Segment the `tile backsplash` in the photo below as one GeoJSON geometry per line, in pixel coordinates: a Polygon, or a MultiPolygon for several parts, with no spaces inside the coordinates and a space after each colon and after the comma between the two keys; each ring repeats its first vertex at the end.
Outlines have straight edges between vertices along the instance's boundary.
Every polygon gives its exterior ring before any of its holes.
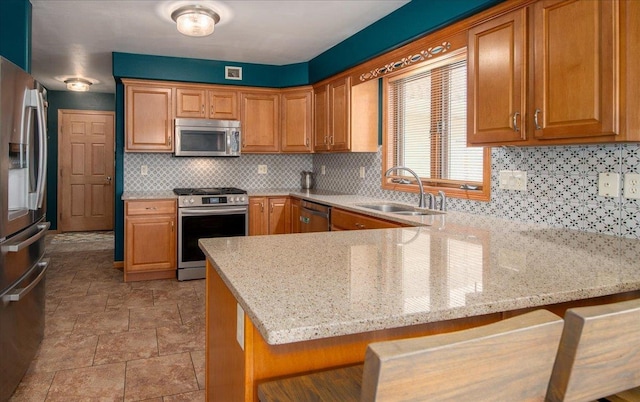
{"type": "Polygon", "coordinates": [[[303,154],[271,155],[245,154],[239,157],[204,158],[198,157],[176,157],[171,154],[151,153],[124,153],[124,191],[141,191],[168,190],[179,187],[214,187],[231,186],[246,189],[277,188],[298,188],[300,184],[300,171],[312,169],[312,155],[303,154]],[[258,165],[267,165],[267,174],[258,174],[258,165]],[[149,172],[146,176],[141,175],[141,168],[144,164],[149,172]]]}
{"type": "MultiPolygon", "coordinates": [[[[623,181],[625,173],[640,173],[640,143],[579,146],[549,147],[501,147],[492,149],[491,201],[485,202],[448,198],[448,209],[527,222],[545,223],[554,226],[640,239],[640,200],[598,196],[598,174],[604,172],[621,173],[620,185],[623,194],[623,181]],[[519,170],[527,172],[527,191],[522,192],[498,188],[498,173],[502,170],[519,170]]],[[[233,186],[248,189],[287,188],[299,188],[301,170],[315,170],[318,188],[409,203],[417,203],[417,194],[381,190],[381,149],[377,153],[276,155],[245,154],[237,158],[182,158],[167,154],[145,153],[124,153],[124,191],[147,191],[180,187],[233,186]],[[267,175],[258,174],[258,165],[267,165],[267,175]],[[359,167],[365,167],[365,179],[359,177],[359,167]],[[148,175],[140,175],[142,165],[147,165],[148,175]],[[326,174],[320,175],[321,166],[325,166],[326,174]]]]}
{"type": "MultiPolygon", "coordinates": [[[[624,173],[640,173],[640,143],[582,146],[544,147],[499,147],[492,150],[491,202],[474,201],[452,198],[448,198],[448,209],[529,222],[545,223],[553,226],[640,239],[640,200],[621,197],[611,198],[598,196],[598,174],[604,172],[621,173],[620,184],[622,195],[624,173]],[[498,188],[498,174],[499,170],[519,170],[527,172],[527,191],[523,192],[498,188]]],[[[389,191],[380,189],[382,155],[380,150],[376,153],[350,154],[314,154],[313,165],[317,174],[317,186],[321,189],[326,189],[410,203],[417,203],[417,194],[389,191]],[[364,166],[366,173],[364,180],[359,177],[359,168],[364,166]],[[320,168],[324,165],[327,173],[320,176],[320,168]]]]}

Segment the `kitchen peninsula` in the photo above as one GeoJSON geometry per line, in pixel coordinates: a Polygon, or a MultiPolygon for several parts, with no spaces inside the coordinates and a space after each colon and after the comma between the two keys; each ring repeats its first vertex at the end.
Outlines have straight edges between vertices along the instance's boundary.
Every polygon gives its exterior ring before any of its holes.
{"type": "MultiPolygon", "coordinates": [[[[256,385],[265,379],[361,362],[368,342],[449,331],[490,323],[532,308],[544,307],[562,315],[569,306],[600,303],[640,297],[640,241],[521,223],[455,212],[411,219],[417,227],[373,230],[209,239],[200,239],[200,246],[207,256],[207,400],[257,401],[256,385]]],[[[348,196],[309,196],[303,198],[361,212],[356,201],[348,196]]]]}

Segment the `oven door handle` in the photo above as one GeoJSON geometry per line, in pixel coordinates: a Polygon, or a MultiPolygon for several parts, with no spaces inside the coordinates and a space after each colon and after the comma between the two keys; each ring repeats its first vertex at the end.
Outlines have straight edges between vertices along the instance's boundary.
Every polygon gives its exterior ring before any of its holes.
{"type": "Polygon", "coordinates": [[[214,215],[224,215],[240,213],[246,213],[248,208],[237,208],[229,209],[231,208],[209,209],[183,209],[185,208],[179,210],[181,216],[198,216],[209,215],[207,216],[214,215]]]}

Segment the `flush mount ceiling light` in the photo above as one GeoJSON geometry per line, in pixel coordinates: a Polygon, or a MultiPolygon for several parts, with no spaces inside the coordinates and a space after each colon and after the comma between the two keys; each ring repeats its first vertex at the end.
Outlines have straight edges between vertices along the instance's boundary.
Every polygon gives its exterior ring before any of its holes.
{"type": "Polygon", "coordinates": [[[198,37],[207,36],[213,33],[214,31],[215,24],[219,22],[220,18],[218,14],[208,8],[197,5],[187,5],[179,8],[172,12],[171,17],[177,24],[177,30],[181,33],[188,36],[194,36],[198,37]]]}
{"type": "Polygon", "coordinates": [[[81,92],[85,92],[89,90],[89,88],[92,84],[93,83],[85,79],[79,78],[72,78],[64,81],[66,85],[68,90],[81,92]]]}

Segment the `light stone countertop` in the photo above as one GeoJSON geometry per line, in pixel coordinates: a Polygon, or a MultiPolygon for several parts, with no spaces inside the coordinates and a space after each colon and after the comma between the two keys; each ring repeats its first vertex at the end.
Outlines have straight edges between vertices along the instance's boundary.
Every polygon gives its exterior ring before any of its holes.
{"type": "Polygon", "coordinates": [[[282,344],[460,318],[640,290],[640,241],[516,222],[458,212],[422,217],[399,217],[360,208],[357,204],[382,200],[345,195],[326,195],[294,190],[289,195],[372,215],[419,225],[409,228],[225,238],[200,240],[200,245],[216,270],[269,344],[282,344]]]}

